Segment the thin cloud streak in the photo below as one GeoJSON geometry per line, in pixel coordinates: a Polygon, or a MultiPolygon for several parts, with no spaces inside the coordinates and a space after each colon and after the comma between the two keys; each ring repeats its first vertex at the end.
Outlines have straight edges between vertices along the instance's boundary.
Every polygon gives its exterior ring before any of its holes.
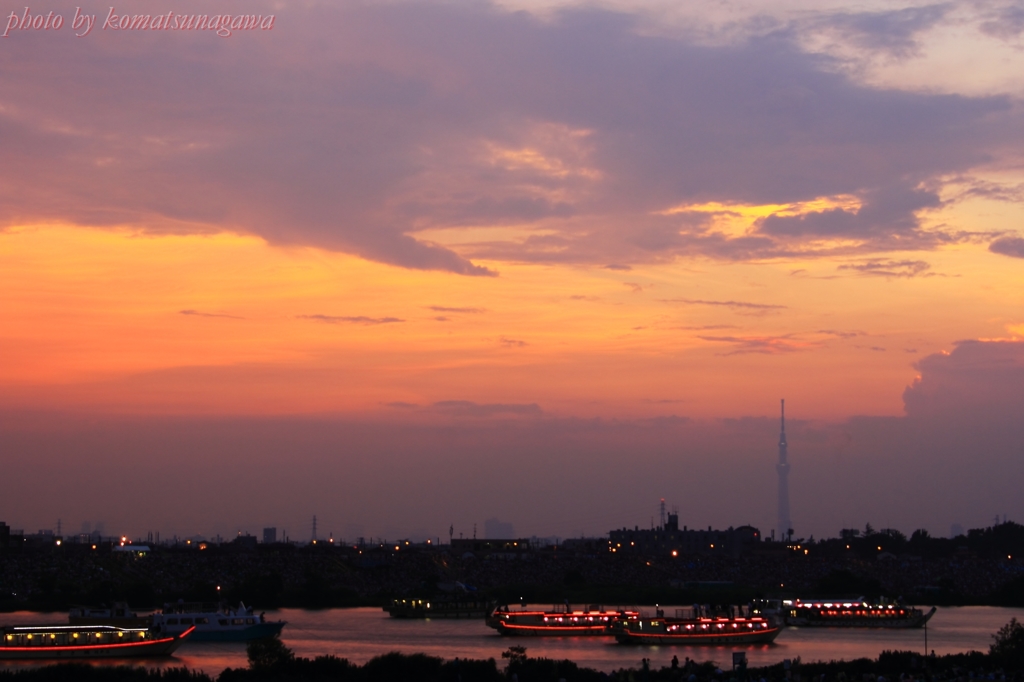
{"type": "Polygon", "coordinates": [[[296,319],[305,319],[330,324],[349,323],[363,325],[378,325],[405,322],[402,318],[390,317],[346,316],[339,316],[319,314],[313,314],[309,315],[298,315],[296,319]]]}
{"type": "Polygon", "coordinates": [[[191,309],[179,310],[179,314],[189,316],[205,317],[210,318],[245,319],[244,317],[222,313],[211,313],[203,312],[191,309]]]}

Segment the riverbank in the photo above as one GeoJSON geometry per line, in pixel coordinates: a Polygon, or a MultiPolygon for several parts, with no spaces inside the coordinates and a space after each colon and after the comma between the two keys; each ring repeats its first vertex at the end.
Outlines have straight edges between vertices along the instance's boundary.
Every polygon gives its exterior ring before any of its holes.
{"type": "Polygon", "coordinates": [[[361,665],[333,656],[298,658],[278,642],[250,647],[249,667],[226,669],[216,676],[185,668],[149,669],[131,666],[109,667],[70,663],[41,667],[0,671],[0,682],[427,682],[860,682],[920,681],[925,682],[964,682],[968,680],[995,680],[1015,682],[1024,679],[1024,665],[1019,642],[1009,649],[938,656],[923,656],[915,652],[899,651],[885,652],[875,659],[803,663],[799,659],[765,667],[732,666],[724,662],[686,660],[656,668],[638,660],[638,665],[607,673],[577,665],[572,661],[530,657],[526,649],[511,646],[500,659],[447,659],[420,654],[385,653],[361,665]]]}

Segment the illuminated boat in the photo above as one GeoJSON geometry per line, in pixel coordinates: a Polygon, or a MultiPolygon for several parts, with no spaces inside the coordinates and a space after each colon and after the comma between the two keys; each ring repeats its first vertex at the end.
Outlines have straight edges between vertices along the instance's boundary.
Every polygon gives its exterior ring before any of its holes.
{"type": "Polygon", "coordinates": [[[252,608],[241,604],[236,608],[232,608],[222,603],[179,603],[165,606],[163,612],[152,614],[152,626],[155,630],[169,634],[176,634],[191,628],[195,630],[190,641],[197,642],[239,642],[272,637],[281,633],[286,621],[267,621],[263,614],[255,615],[252,608]]]}
{"type": "Polygon", "coordinates": [[[151,624],[151,615],[140,616],[129,608],[124,602],[115,602],[112,607],[108,608],[104,606],[96,607],[75,606],[70,611],[68,620],[70,625],[109,625],[124,628],[146,628],[151,624]]]}
{"type": "Polygon", "coordinates": [[[448,598],[430,599],[405,598],[393,600],[388,606],[383,607],[393,618],[422,618],[477,619],[486,617],[496,605],[494,601],[482,600],[467,598],[448,598]]]}
{"type": "Polygon", "coordinates": [[[100,625],[31,625],[27,626],[9,626],[0,628],[0,660],[27,659],[42,659],[49,660],[95,658],[155,657],[171,655],[193,632],[194,627],[177,634],[158,633],[149,628],[124,628],[100,625]]]}
{"type": "Polygon", "coordinates": [[[771,643],[781,631],[779,624],[770,619],[754,616],[750,617],[684,618],[671,618],[660,616],[652,618],[641,618],[616,621],[611,629],[618,642],[632,644],[727,645],[771,643]]]}
{"type": "Polygon", "coordinates": [[[505,606],[494,609],[487,618],[487,624],[503,635],[524,636],[605,636],[611,634],[610,626],[613,622],[635,620],[641,615],[635,611],[619,611],[607,610],[594,606],[581,610],[572,610],[568,607],[549,611],[531,610],[511,610],[505,606]]]}
{"type": "Polygon", "coordinates": [[[936,612],[935,606],[928,612],[894,603],[871,603],[859,600],[826,600],[817,601],[783,600],[780,611],[787,625],[805,627],[853,627],[876,628],[913,628],[922,627],[936,612]]]}

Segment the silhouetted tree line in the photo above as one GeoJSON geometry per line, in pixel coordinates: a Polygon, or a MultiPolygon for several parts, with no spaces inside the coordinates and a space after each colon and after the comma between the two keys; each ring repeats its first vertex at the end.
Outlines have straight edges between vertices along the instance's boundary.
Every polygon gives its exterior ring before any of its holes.
{"type": "Polygon", "coordinates": [[[160,548],[143,558],[91,550],[89,546],[39,547],[0,552],[0,609],[64,610],[72,604],[95,604],[125,601],[139,610],[175,601],[241,600],[263,609],[286,607],[319,608],[384,604],[395,596],[430,596],[440,593],[439,584],[459,581],[480,587],[480,594],[501,601],[600,603],[745,603],[753,598],[781,593],[797,596],[901,596],[916,603],[1024,605],[1024,526],[1007,521],[953,538],[934,538],[921,528],[908,537],[896,529],[843,529],[837,538],[799,540],[789,549],[781,543],[759,543],[749,556],[687,554],[676,557],[559,550],[531,552],[524,560],[505,561],[453,556],[443,548],[408,548],[297,547],[278,543],[247,548],[211,545],[208,550],[160,548]]]}

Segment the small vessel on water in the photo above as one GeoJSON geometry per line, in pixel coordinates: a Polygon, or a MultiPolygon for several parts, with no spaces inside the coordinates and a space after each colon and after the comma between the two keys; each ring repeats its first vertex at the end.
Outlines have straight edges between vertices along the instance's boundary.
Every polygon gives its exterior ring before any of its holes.
{"type": "Polygon", "coordinates": [[[194,642],[237,642],[272,637],[279,634],[286,623],[285,621],[266,621],[264,614],[255,615],[252,608],[240,603],[237,608],[230,607],[223,603],[180,602],[164,606],[163,612],[152,614],[153,629],[166,634],[176,634],[189,629],[195,629],[190,640],[194,642]]]}
{"type": "Polygon", "coordinates": [[[176,634],[160,633],[150,628],[124,628],[106,625],[28,625],[24,626],[8,626],[0,628],[0,660],[48,660],[98,658],[148,657],[169,656],[195,631],[195,626],[176,634]]]}
{"type": "Polygon", "coordinates": [[[579,610],[573,610],[567,605],[546,611],[521,609],[512,611],[508,606],[502,606],[494,609],[487,618],[487,625],[497,630],[499,634],[518,636],[605,636],[610,634],[612,622],[636,620],[640,615],[638,611],[611,610],[595,605],[579,610]]]}
{"type": "Polygon", "coordinates": [[[782,628],[775,620],[759,616],[697,617],[667,617],[660,615],[653,618],[640,617],[636,619],[616,621],[612,626],[612,632],[619,643],[632,644],[670,644],[689,645],[756,644],[771,643],[779,634],[782,628]]]}
{"type": "Polygon", "coordinates": [[[462,619],[485,618],[495,606],[495,601],[465,597],[442,597],[435,599],[401,598],[392,600],[390,604],[384,607],[391,617],[398,618],[447,618],[462,619]]]}
{"type": "Polygon", "coordinates": [[[792,600],[783,600],[780,611],[787,625],[803,627],[852,627],[875,628],[915,628],[924,626],[937,610],[934,606],[927,612],[897,603],[879,602],[872,603],[860,598],[853,600],[816,600],[812,601],[792,600]]]}

